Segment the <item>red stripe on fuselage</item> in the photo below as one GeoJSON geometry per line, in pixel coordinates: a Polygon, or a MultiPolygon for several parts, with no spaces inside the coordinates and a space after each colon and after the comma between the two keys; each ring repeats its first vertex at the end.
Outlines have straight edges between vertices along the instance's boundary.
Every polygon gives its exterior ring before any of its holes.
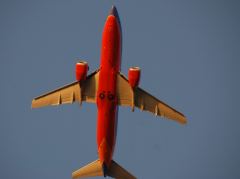
{"type": "Polygon", "coordinates": [[[106,21],[103,32],[101,54],[101,60],[99,76],[99,84],[97,94],[97,106],[98,110],[97,129],[97,140],[98,152],[99,158],[101,162],[105,162],[105,164],[109,166],[112,159],[112,155],[113,155],[116,138],[117,122],[117,108],[116,85],[117,74],[120,70],[121,54],[121,31],[119,21],[114,15],[109,15],[106,21]]]}

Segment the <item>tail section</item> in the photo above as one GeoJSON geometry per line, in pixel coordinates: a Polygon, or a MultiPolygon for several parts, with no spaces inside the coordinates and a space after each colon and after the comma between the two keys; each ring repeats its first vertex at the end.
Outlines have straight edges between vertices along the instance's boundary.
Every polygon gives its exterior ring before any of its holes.
{"type": "Polygon", "coordinates": [[[135,177],[122,167],[114,161],[112,160],[109,168],[108,169],[104,163],[102,163],[99,159],[79,169],[72,173],[72,177],[73,179],[82,178],[92,177],[99,176],[105,176],[103,177],[109,176],[116,179],[136,179],[136,177],[135,177]]]}

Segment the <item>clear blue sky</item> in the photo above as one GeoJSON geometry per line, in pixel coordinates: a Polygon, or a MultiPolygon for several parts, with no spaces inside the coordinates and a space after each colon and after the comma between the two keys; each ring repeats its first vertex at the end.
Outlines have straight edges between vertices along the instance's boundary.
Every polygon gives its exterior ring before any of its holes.
{"type": "Polygon", "coordinates": [[[170,0],[160,1],[69,1],[4,0],[0,1],[0,115],[0,178],[5,179],[19,178],[26,179],[46,179],[55,178],[62,179],[71,178],[71,172],[92,161],[97,158],[96,139],[96,106],[92,104],[84,104],[81,109],[77,104],[37,109],[30,108],[32,98],[46,92],[71,82],[75,80],[75,63],[79,57],[89,63],[90,71],[94,71],[99,65],[101,36],[104,23],[112,4],[116,5],[122,22],[123,38],[122,71],[126,74],[130,66],[138,66],[142,67],[141,87],[185,114],[190,121],[186,126],[182,126],[175,122],[155,117],[148,113],[144,113],[137,110],[133,113],[127,108],[120,108],[117,144],[114,159],[140,179],[174,179],[191,179],[236,179],[240,178],[240,141],[239,96],[240,58],[240,5],[239,1],[186,1],[170,0]]]}

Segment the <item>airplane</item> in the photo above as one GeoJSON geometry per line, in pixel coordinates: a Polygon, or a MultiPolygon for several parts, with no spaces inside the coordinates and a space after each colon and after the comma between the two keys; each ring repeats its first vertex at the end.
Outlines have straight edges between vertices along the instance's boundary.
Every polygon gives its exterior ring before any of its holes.
{"type": "Polygon", "coordinates": [[[155,115],[171,119],[183,124],[184,124],[188,121],[184,115],[139,87],[139,83],[141,71],[140,67],[130,67],[128,73],[128,78],[120,72],[122,45],[122,40],[121,25],[118,13],[116,7],[113,5],[105,23],[102,35],[101,60],[99,69],[88,75],[87,74],[89,68],[87,62],[83,61],[77,62],[75,67],[76,81],[60,88],[35,98],[32,101],[32,108],[36,108],[51,105],[70,104],[74,102],[78,102],[82,105],[82,102],[95,103],[97,106],[97,143],[98,159],[75,171],[71,174],[73,179],[100,176],[107,176],[118,179],[133,179],[137,178],[130,173],[113,160],[113,156],[116,140],[118,113],[118,106],[125,106],[130,107],[133,112],[136,107],[143,111],[147,111],[155,115]]]}

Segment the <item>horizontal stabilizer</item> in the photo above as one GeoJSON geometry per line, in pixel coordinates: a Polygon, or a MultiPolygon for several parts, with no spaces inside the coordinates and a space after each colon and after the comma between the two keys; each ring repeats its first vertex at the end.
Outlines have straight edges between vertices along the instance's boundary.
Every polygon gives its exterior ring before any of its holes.
{"type": "Polygon", "coordinates": [[[95,161],[77,170],[72,173],[72,178],[74,179],[79,178],[83,178],[99,176],[103,176],[102,166],[100,161],[99,159],[95,161]]]}
{"type": "MultiPolygon", "coordinates": [[[[75,179],[80,178],[84,178],[100,176],[104,176],[104,169],[103,165],[100,161],[99,159],[77,170],[72,173],[72,178],[75,179]]],[[[117,179],[136,179],[136,177],[135,177],[122,167],[114,161],[112,159],[110,167],[107,169],[105,175],[117,179]]]]}
{"type": "Polygon", "coordinates": [[[123,168],[118,164],[114,161],[112,159],[112,162],[108,172],[107,175],[113,178],[118,179],[136,179],[136,177],[131,174],[126,170],[123,168]]]}

